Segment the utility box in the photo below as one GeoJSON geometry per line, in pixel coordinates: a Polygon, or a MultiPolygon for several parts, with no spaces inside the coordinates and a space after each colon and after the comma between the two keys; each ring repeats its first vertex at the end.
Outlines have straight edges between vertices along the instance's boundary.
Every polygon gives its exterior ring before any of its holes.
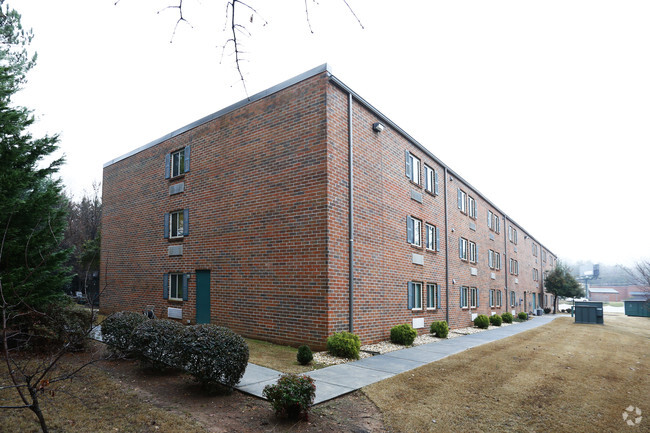
{"type": "Polygon", "coordinates": [[[631,316],[650,317],[650,302],[645,300],[624,300],[624,311],[627,316],[631,316]]]}
{"type": "Polygon", "coordinates": [[[604,324],[603,317],[603,302],[591,302],[581,301],[575,303],[575,323],[590,324],[604,324]]]}

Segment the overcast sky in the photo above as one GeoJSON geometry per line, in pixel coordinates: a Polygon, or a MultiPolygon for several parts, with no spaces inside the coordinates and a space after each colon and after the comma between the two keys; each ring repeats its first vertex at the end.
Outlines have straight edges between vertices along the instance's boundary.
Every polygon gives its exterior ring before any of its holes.
{"type": "MultiPolygon", "coordinates": [[[[428,1],[348,0],[365,28],[361,28],[342,0],[308,1],[313,34],[308,30],[304,0],[249,0],[261,12],[249,23],[250,12],[241,10],[252,36],[244,40],[247,62],[242,63],[250,96],[327,61],[337,76],[477,188],[561,259],[629,264],[650,256],[649,202],[647,172],[650,132],[650,1],[574,1],[428,1]]],[[[39,54],[38,64],[16,101],[34,110],[38,120],[36,132],[60,133],[60,145],[68,164],[60,171],[69,193],[79,197],[100,179],[104,163],[246,97],[228,53],[222,58],[220,47],[226,40],[224,1],[183,1],[187,23],[180,23],[170,44],[178,13],[161,0],[106,0],[23,0],[10,3],[23,15],[23,24],[34,29],[33,47],[39,54]]]]}

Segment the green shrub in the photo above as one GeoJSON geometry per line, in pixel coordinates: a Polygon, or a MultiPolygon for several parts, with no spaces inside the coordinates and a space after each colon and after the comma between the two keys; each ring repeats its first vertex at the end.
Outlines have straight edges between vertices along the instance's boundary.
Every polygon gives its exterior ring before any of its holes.
{"type": "Polygon", "coordinates": [[[501,326],[502,324],[502,318],[500,315],[496,314],[489,316],[490,325],[491,324],[494,326],[501,326]]]}
{"type": "Polygon", "coordinates": [[[179,357],[181,339],[184,326],[180,323],[175,321],[163,319],[156,319],[152,320],[146,320],[136,327],[131,336],[131,343],[134,349],[133,355],[142,362],[143,365],[152,367],[153,369],[163,371],[170,368],[181,368],[179,357]]]}
{"type": "Polygon", "coordinates": [[[115,313],[107,317],[101,324],[101,329],[103,341],[110,347],[114,354],[122,356],[133,356],[135,348],[132,343],[131,339],[131,335],[135,328],[145,321],[149,320],[142,314],[132,312],[124,311],[115,313]]]}
{"type": "Polygon", "coordinates": [[[487,329],[489,326],[489,319],[487,315],[482,314],[477,316],[474,320],[474,325],[479,328],[483,329],[487,329]]]}
{"type": "Polygon", "coordinates": [[[313,359],[313,354],[310,348],[306,345],[303,345],[298,348],[297,357],[297,361],[302,365],[306,365],[310,363],[313,359]]]}
{"type": "Polygon", "coordinates": [[[449,327],[446,321],[436,321],[431,324],[430,329],[431,334],[433,334],[440,338],[447,338],[449,333],[449,327]]]}
{"type": "Polygon", "coordinates": [[[504,323],[512,323],[513,321],[513,315],[509,312],[504,312],[501,316],[504,323]]]}
{"type": "Polygon", "coordinates": [[[278,380],[277,384],[264,386],[263,395],[271,404],[277,416],[286,416],[292,419],[297,419],[302,413],[307,418],[308,412],[314,401],[316,388],[312,378],[306,375],[284,374],[278,380]]]}
{"type": "Polygon", "coordinates": [[[85,350],[89,340],[89,335],[93,322],[90,310],[65,299],[47,306],[42,313],[33,311],[17,317],[11,324],[20,331],[9,339],[10,346],[16,346],[23,350],[34,351],[45,353],[61,350],[73,352],[85,350]]]}
{"type": "Polygon", "coordinates": [[[211,390],[214,386],[221,384],[231,388],[240,381],[246,369],[249,357],[248,345],[242,337],[227,328],[209,324],[198,324],[200,325],[187,326],[183,328],[179,345],[179,363],[185,371],[192,375],[207,390],[211,390]]]}
{"type": "Polygon", "coordinates": [[[390,339],[392,343],[408,346],[413,344],[413,342],[417,336],[417,331],[409,324],[401,324],[393,327],[390,332],[390,339]]]}
{"type": "Polygon", "coordinates": [[[518,318],[521,320],[528,320],[528,314],[525,312],[519,312],[518,314],[518,318]]]}
{"type": "Polygon", "coordinates": [[[341,331],[343,332],[336,333],[330,336],[327,340],[327,349],[330,354],[334,356],[352,359],[358,359],[359,357],[360,346],[361,346],[359,337],[352,333],[341,331]]]}

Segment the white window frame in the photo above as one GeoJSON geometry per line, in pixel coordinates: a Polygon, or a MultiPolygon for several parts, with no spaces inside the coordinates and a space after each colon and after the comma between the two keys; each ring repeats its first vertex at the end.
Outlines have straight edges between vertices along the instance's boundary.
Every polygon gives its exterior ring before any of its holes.
{"type": "Polygon", "coordinates": [[[408,178],[415,184],[420,185],[420,172],[421,162],[419,158],[409,152],[408,157],[410,160],[410,172],[408,178]]]}
{"type": "Polygon", "coordinates": [[[469,306],[470,309],[476,309],[478,306],[478,289],[475,287],[471,287],[469,290],[470,297],[469,306]]]}
{"type": "Polygon", "coordinates": [[[436,174],[435,169],[431,168],[427,164],[423,164],[424,168],[424,174],[425,190],[432,194],[437,195],[436,186],[436,174]]]}
{"type": "Polygon", "coordinates": [[[464,238],[460,238],[459,243],[459,256],[461,260],[463,260],[467,261],[468,259],[468,240],[464,238]]]}
{"type": "Polygon", "coordinates": [[[476,219],[477,217],[477,206],[476,201],[473,197],[468,195],[468,213],[470,217],[476,219]]]}
{"type": "Polygon", "coordinates": [[[408,215],[407,220],[407,241],[412,245],[421,246],[422,240],[421,235],[421,231],[422,221],[418,219],[408,215]],[[408,230],[409,220],[413,227],[413,238],[411,239],[408,238],[408,230]]]}
{"type": "Polygon", "coordinates": [[[509,241],[515,244],[516,246],[517,242],[517,230],[511,226],[509,226],[509,241]]]}
{"type": "Polygon", "coordinates": [[[168,290],[168,299],[175,301],[183,301],[183,285],[184,273],[170,273],[168,276],[169,281],[168,290]]]}
{"type": "Polygon", "coordinates": [[[426,287],[427,293],[427,310],[434,310],[440,307],[437,305],[438,285],[434,283],[427,283],[426,287]]]}
{"type": "Polygon", "coordinates": [[[185,163],[185,152],[184,148],[179,150],[171,153],[170,160],[170,177],[172,178],[177,177],[185,173],[184,167],[185,163]]]}
{"type": "Polygon", "coordinates": [[[426,242],[426,250],[437,251],[438,247],[436,243],[436,235],[437,227],[428,223],[425,224],[426,242]]]}
{"type": "Polygon", "coordinates": [[[477,247],[476,243],[472,241],[468,241],[468,245],[469,255],[468,259],[470,263],[477,263],[478,255],[477,247]]]}
{"type": "Polygon", "coordinates": [[[422,283],[420,282],[412,282],[413,288],[413,306],[412,310],[422,310],[422,283]]]}
{"type": "Polygon", "coordinates": [[[465,308],[465,309],[469,308],[469,296],[470,294],[469,287],[465,286],[461,286],[461,308],[465,308]]]}
{"type": "Polygon", "coordinates": [[[461,189],[458,189],[459,193],[458,194],[459,203],[458,201],[458,207],[462,213],[467,214],[467,193],[461,189]]]}
{"type": "Polygon", "coordinates": [[[502,306],[502,294],[501,290],[496,290],[496,307],[499,308],[502,306]]]}
{"type": "Polygon", "coordinates": [[[495,291],[494,289],[490,289],[489,292],[489,306],[491,307],[495,307],[495,291]]]}
{"type": "Polygon", "coordinates": [[[515,306],[516,308],[516,295],[514,291],[511,291],[510,294],[510,306],[514,308],[515,306]]]}
{"type": "Polygon", "coordinates": [[[494,220],[492,211],[488,209],[487,212],[488,227],[491,231],[493,228],[493,220],[494,220]]]}
{"type": "Polygon", "coordinates": [[[513,275],[518,275],[519,271],[518,262],[517,260],[511,258],[510,261],[510,273],[513,275]]]}
{"type": "Polygon", "coordinates": [[[169,238],[182,238],[184,235],[184,213],[183,209],[178,211],[170,212],[169,215],[169,238]]]}

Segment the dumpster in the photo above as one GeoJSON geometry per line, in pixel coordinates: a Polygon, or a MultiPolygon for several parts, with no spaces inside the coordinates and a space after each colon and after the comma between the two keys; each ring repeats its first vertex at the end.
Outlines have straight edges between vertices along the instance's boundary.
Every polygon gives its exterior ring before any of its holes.
{"type": "Polygon", "coordinates": [[[631,316],[650,317],[650,301],[642,300],[624,300],[624,311],[627,316],[631,316]]]}
{"type": "Polygon", "coordinates": [[[580,301],[575,303],[575,323],[590,324],[604,324],[603,317],[603,302],[584,301],[580,301]]]}

